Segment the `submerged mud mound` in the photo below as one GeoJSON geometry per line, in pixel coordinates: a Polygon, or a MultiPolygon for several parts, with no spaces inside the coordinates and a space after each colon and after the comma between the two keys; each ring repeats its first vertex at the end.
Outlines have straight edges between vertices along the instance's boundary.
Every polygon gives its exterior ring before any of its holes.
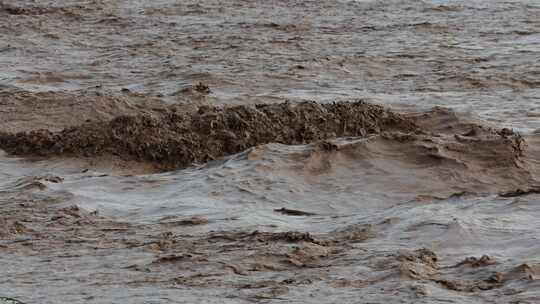
{"type": "Polygon", "coordinates": [[[0,133],[0,147],[9,153],[19,155],[54,156],[58,155],[75,156],[117,155],[125,159],[152,162],[164,169],[183,167],[195,163],[206,162],[220,157],[237,153],[254,146],[271,142],[287,144],[303,144],[329,138],[352,136],[364,136],[392,130],[410,132],[416,129],[415,123],[382,107],[361,102],[322,104],[310,102],[296,104],[286,103],[272,105],[242,106],[220,108],[216,107],[202,107],[191,113],[178,113],[171,111],[159,116],[144,115],[128,116],[120,116],[107,123],[87,123],[58,132],[44,130],[16,133],[0,133]]]}

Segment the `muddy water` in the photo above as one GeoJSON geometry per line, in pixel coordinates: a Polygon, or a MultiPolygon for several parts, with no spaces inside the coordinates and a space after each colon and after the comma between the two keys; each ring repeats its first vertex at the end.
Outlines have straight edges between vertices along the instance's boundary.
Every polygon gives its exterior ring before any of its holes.
{"type": "Polygon", "coordinates": [[[242,105],[311,99],[320,102],[361,98],[399,110],[418,125],[422,132],[406,135],[408,129],[386,134],[376,132],[363,137],[331,139],[322,147],[319,143],[293,144],[263,142],[240,152],[183,169],[153,174],[153,167],[118,155],[73,155],[31,159],[8,155],[0,156],[0,270],[0,303],[164,303],[243,303],[256,302],[331,303],[540,303],[540,210],[538,190],[539,138],[534,133],[540,126],[540,1],[227,1],[14,1],[0,1],[0,131],[9,133],[45,128],[54,132],[84,123],[103,124],[119,115],[150,115],[158,118],[169,111],[184,112],[201,105],[242,105]],[[509,132],[478,129],[478,124],[512,128],[524,134],[525,143],[518,147],[508,142],[509,132]],[[418,114],[435,106],[451,107],[457,114],[441,109],[418,114]]]}
{"type": "Polygon", "coordinates": [[[537,1],[326,1],[260,1],[251,3],[212,1],[100,1],[18,1],[3,1],[5,6],[25,9],[2,15],[0,63],[3,67],[0,78],[5,89],[72,91],[82,90],[110,94],[122,94],[121,90],[160,96],[168,100],[194,100],[187,89],[199,80],[209,85],[212,92],[206,99],[227,103],[242,103],[290,98],[323,100],[364,97],[373,98],[380,102],[416,107],[429,107],[435,104],[453,107],[465,112],[472,111],[491,121],[529,130],[538,129],[538,52],[540,47],[539,20],[540,9],[537,1]]]}

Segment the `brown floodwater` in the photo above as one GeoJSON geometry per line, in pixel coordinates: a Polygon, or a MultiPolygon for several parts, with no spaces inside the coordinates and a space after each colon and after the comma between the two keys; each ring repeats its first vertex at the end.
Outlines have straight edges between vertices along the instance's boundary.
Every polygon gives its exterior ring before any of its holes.
{"type": "Polygon", "coordinates": [[[294,1],[4,0],[0,2],[0,150],[0,228],[0,303],[528,303],[540,303],[540,1],[397,1],[294,1]]]}

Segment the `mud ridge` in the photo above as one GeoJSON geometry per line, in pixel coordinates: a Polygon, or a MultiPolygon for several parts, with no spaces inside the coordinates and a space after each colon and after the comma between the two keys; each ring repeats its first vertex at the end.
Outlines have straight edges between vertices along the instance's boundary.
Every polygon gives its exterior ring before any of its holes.
{"type": "Polygon", "coordinates": [[[380,106],[369,104],[362,101],[325,104],[306,102],[296,104],[286,103],[267,105],[224,107],[214,107],[204,106],[193,112],[187,113],[180,113],[170,110],[161,115],[148,115],[118,116],[107,123],[89,122],[78,126],[67,128],[60,132],[52,132],[48,130],[39,130],[15,133],[0,132],[0,147],[11,154],[27,156],[58,156],[91,157],[103,155],[115,155],[127,160],[134,160],[153,163],[165,170],[180,168],[196,163],[204,163],[223,156],[234,154],[255,146],[272,142],[287,144],[304,144],[330,138],[353,136],[364,136],[389,131],[413,132],[418,129],[413,121],[380,106]]]}

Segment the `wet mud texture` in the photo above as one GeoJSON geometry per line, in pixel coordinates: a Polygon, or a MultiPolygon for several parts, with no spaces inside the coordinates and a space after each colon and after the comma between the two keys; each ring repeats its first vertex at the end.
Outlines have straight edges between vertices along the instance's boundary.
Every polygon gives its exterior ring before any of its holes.
{"type": "Polygon", "coordinates": [[[216,107],[202,107],[191,113],[177,113],[173,111],[157,116],[146,115],[128,116],[119,116],[106,123],[88,123],[56,132],[41,130],[13,134],[7,133],[0,133],[0,147],[11,154],[30,156],[79,156],[88,157],[109,154],[132,160],[151,162],[164,169],[172,169],[185,167],[194,163],[204,163],[220,157],[238,153],[257,145],[274,142],[293,145],[310,143],[315,141],[339,137],[354,136],[364,136],[394,130],[405,132],[413,132],[416,128],[413,122],[382,107],[361,102],[321,104],[310,101],[298,104],[285,103],[270,105],[242,106],[220,108],[216,107]]]}

